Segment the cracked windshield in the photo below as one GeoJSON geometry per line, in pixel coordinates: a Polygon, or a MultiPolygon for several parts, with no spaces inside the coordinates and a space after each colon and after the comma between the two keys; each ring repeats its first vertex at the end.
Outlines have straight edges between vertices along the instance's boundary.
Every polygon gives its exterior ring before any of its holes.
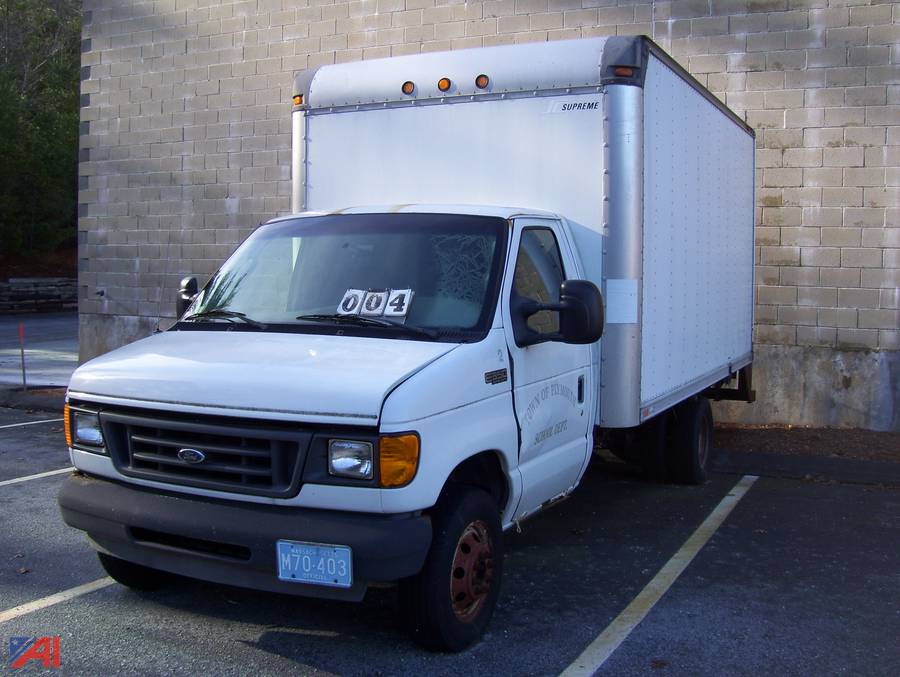
{"type": "Polygon", "coordinates": [[[251,324],[260,329],[302,331],[306,328],[339,325],[348,333],[375,328],[382,334],[386,330],[404,338],[471,340],[488,329],[493,316],[508,225],[503,219],[477,216],[430,214],[371,214],[367,215],[341,215],[296,219],[264,226],[254,233],[213,277],[181,320],[190,322],[251,324]]]}

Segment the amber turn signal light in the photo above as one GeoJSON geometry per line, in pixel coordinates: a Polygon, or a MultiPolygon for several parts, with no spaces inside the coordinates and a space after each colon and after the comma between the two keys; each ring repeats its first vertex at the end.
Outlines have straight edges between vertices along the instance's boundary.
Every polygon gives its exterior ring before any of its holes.
{"type": "Polygon", "coordinates": [[[411,433],[380,436],[379,453],[380,485],[385,488],[400,487],[410,484],[417,471],[419,456],[419,440],[418,435],[411,433]]]}
{"type": "Polygon", "coordinates": [[[632,77],[634,74],[634,69],[630,67],[619,66],[614,68],[613,72],[615,76],[620,77],[632,77]]]}
{"type": "Polygon", "coordinates": [[[438,80],[438,88],[441,92],[445,92],[449,90],[451,85],[451,80],[445,77],[438,80]]]}
{"type": "Polygon", "coordinates": [[[408,95],[412,95],[415,89],[415,84],[411,81],[407,81],[402,84],[401,90],[403,94],[408,95]]]}
{"type": "Polygon", "coordinates": [[[295,95],[293,98],[293,104],[298,106],[303,104],[303,96],[301,95],[295,95]]]}
{"type": "Polygon", "coordinates": [[[65,437],[67,446],[71,448],[73,446],[71,429],[70,422],[70,409],[68,403],[64,403],[64,425],[65,437]]]}
{"type": "Polygon", "coordinates": [[[475,84],[478,89],[486,89],[488,86],[490,81],[489,77],[485,74],[479,74],[475,80],[475,84]]]}

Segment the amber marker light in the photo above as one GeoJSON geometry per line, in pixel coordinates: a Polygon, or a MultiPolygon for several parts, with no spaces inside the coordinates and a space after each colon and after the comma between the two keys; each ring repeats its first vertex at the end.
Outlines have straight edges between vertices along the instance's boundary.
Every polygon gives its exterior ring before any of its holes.
{"type": "Polygon", "coordinates": [[[415,84],[411,81],[407,81],[402,84],[401,90],[403,94],[408,95],[412,95],[415,89],[415,84]]]}
{"type": "Polygon", "coordinates": [[[615,76],[620,77],[632,77],[634,74],[634,69],[630,67],[619,66],[614,68],[613,72],[615,76]]]}
{"type": "Polygon", "coordinates": [[[70,449],[73,445],[72,442],[72,438],[70,422],[70,409],[68,403],[64,403],[64,425],[65,437],[67,445],[70,449]]]}
{"type": "Polygon", "coordinates": [[[298,106],[303,104],[303,96],[301,95],[295,95],[293,98],[293,104],[298,106]]]}
{"type": "Polygon", "coordinates": [[[442,92],[447,92],[450,88],[451,84],[451,80],[445,77],[438,80],[438,89],[442,92]]]}
{"type": "Polygon", "coordinates": [[[419,457],[419,438],[414,432],[397,435],[385,435],[380,437],[379,452],[380,486],[387,488],[401,487],[410,483],[416,474],[419,457]]]}
{"type": "Polygon", "coordinates": [[[478,89],[486,89],[488,86],[490,81],[489,77],[485,74],[479,74],[475,80],[475,84],[478,89]]]}

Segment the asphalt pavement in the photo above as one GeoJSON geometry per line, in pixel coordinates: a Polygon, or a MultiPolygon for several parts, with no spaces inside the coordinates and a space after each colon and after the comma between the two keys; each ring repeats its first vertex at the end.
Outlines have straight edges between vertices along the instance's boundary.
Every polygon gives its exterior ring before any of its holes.
{"type": "Polygon", "coordinates": [[[9,315],[0,315],[0,387],[12,385],[22,387],[22,371],[19,327],[23,326],[25,343],[25,364],[26,380],[29,387],[52,386],[66,386],[78,363],[78,317],[76,312],[9,315]]]}
{"type": "MultiPolygon", "coordinates": [[[[10,480],[68,467],[68,455],[56,415],[0,409],[0,600],[0,641],[12,636],[60,635],[61,674],[221,674],[454,675],[458,674],[555,675],[567,668],[667,565],[742,477],[719,472],[701,487],[648,484],[622,467],[595,462],[572,498],[506,534],[507,566],[498,608],[485,639],[461,655],[431,654],[409,642],[398,625],[393,589],[375,589],[358,605],[275,595],[182,579],[156,593],[136,593],[114,584],[41,608],[50,596],[105,577],[85,537],[63,525],[54,502],[65,473],[4,484],[10,480]],[[4,622],[4,614],[21,605],[31,605],[4,622]]],[[[900,662],[898,604],[900,585],[900,490],[891,487],[763,477],[756,481],[683,572],[599,668],[598,675],[891,674],[900,662]]]]}

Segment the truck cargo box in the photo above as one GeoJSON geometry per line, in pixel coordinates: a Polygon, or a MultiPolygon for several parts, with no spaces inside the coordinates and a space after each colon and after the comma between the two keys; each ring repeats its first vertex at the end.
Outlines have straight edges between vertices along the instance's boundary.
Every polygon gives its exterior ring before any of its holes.
{"type": "Polygon", "coordinates": [[[293,121],[292,210],[328,212],[361,205],[433,203],[522,207],[553,212],[569,223],[587,277],[602,289],[606,303],[606,331],[595,354],[600,366],[599,425],[606,427],[632,427],[737,372],[752,361],[754,247],[754,134],[750,128],[647,37],[610,37],[432,53],[322,67],[299,73],[295,80],[293,121]]]}

